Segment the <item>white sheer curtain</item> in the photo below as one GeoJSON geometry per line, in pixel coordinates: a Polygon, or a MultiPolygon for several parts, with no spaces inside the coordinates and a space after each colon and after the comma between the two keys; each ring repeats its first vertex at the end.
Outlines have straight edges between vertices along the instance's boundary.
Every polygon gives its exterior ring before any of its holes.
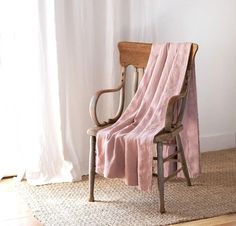
{"type": "Polygon", "coordinates": [[[37,184],[66,181],[71,181],[73,178],[71,171],[73,167],[71,162],[67,162],[64,156],[63,150],[61,130],[61,121],[59,99],[56,42],[55,36],[54,7],[53,1],[44,1],[28,0],[20,1],[10,0],[0,2],[1,30],[1,50],[0,54],[1,62],[0,68],[1,72],[0,79],[1,122],[0,131],[1,138],[0,145],[0,177],[12,174],[18,174],[19,178],[25,173],[27,180],[33,184],[37,184]]]}
{"type": "MultiPolygon", "coordinates": [[[[25,175],[30,184],[38,184],[78,180],[88,172],[88,162],[89,146],[86,131],[92,124],[89,116],[88,109],[90,98],[97,89],[112,87],[118,84],[119,76],[117,42],[122,40],[143,41],[151,42],[157,38],[156,19],[156,11],[159,1],[153,0],[144,1],[140,0],[57,0],[53,1],[43,0],[0,0],[0,134],[0,163],[0,177],[15,172],[19,175],[25,175]]],[[[115,111],[115,96],[104,97],[101,113],[115,111]]],[[[103,114],[104,119],[109,114],[103,114]]]]}

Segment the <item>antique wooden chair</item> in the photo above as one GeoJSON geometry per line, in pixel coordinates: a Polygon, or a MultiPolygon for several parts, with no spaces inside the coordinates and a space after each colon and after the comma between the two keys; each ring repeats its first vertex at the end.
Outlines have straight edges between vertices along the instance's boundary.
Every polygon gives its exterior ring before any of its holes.
{"type": "MultiPolygon", "coordinates": [[[[142,74],[147,64],[151,49],[151,44],[147,43],[121,42],[118,45],[120,55],[121,75],[121,83],[116,89],[107,89],[98,91],[92,98],[90,104],[90,115],[96,126],[87,130],[87,132],[90,137],[90,149],[89,172],[89,201],[93,203],[94,199],[95,166],[96,146],[96,135],[98,131],[112,124],[118,120],[122,113],[124,108],[126,73],[126,69],[131,64],[134,68],[134,77],[133,94],[137,91],[139,78],[142,74]],[[98,119],[96,110],[99,97],[105,93],[116,92],[120,91],[120,100],[117,113],[114,118],[110,119],[106,122],[101,123],[98,119]]],[[[182,121],[185,107],[189,81],[194,64],[194,59],[198,48],[198,44],[192,44],[187,68],[185,81],[180,94],[170,99],[167,110],[165,128],[155,136],[153,141],[157,147],[157,156],[152,158],[157,161],[157,177],[160,201],[160,212],[165,213],[164,200],[164,182],[176,175],[176,174],[182,170],[187,181],[187,185],[191,186],[188,170],[185,158],[181,140],[179,133],[183,128],[182,121]],[[182,167],[177,170],[171,175],[165,178],[164,177],[164,169],[163,164],[167,161],[177,161],[182,163],[182,167]],[[163,145],[169,145],[175,138],[176,152],[165,158],[163,156],[163,145]],[[180,110],[176,119],[173,114],[173,110],[177,101],[180,106],[180,110]],[[181,158],[177,158],[178,155],[181,158]]]]}

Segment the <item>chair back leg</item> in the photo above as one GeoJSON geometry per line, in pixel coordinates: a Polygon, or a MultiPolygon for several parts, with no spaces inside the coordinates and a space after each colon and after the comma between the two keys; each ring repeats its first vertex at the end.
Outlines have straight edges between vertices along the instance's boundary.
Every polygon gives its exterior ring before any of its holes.
{"type": "Polygon", "coordinates": [[[89,165],[89,202],[94,202],[94,191],[95,175],[95,159],[96,143],[96,137],[94,136],[90,136],[90,148],[89,165]]]}
{"type": "Polygon", "coordinates": [[[176,139],[177,147],[179,151],[181,159],[182,167],[184,175],[187,181],[187,185],[190,186],[191,186],[191,183],[188,170],[186,161],[184,152],[181,139],[179,134],[177,134],[176,139]]]}

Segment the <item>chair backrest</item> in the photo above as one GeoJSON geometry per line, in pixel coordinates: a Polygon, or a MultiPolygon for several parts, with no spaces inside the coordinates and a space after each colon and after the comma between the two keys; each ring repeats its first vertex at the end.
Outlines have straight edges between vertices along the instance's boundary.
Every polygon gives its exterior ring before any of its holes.
{"type": "MultiPolygon", "coordinates": [[[[134,68],[133,89],[132,91],[133,95],[134,95],[138,87],[138,85],[140,78],[143,74],[148,61],[151,50],[152,43],[148,43],[126,42],[119,42],[118,47],[120,55],[120,62],[122,75],[121,82],[123,85],[123,87],[121,91],[120,106],[119,110],[120,110],[118,115],[120,115],[123,110],[124,104],[125,81],[126,79],[126,70],[128,66],[132,65],[134,68]]],[[[183,85],[181,93],[185,95],[185,97],[188,89],[189,74],[191,76],[191,72],[194,66],[194,61],[196,53],[198,49],[198,45],[193,43],[191,47],[188,64],[185,81],[183,85]]],[[[182,121],[183,114],[185,106],[186,99],[182,100],[178,118],[177,120],[177,124],[182,121]]]]}
{"type": "MultiPolygon", "coordinates": [[[[117,121],[121,116],[124,109],[125,97],[125,91],[126,75],[127,67],[131,65],[135,68],[133,78],[133,82],[134,80],[132,93],[134,95],[138,87],[140,79],[144,73],[144,70],[147,64],[151,50],[152,44],[148,43],[126,42],[119,42],[118,47],[120,53],[121,75],[121,82],[119,86],[113,89],[100,90],[95,94],[91,100],[90,105],[90,113],[91,117],[95,123],[98,127],[102,127],[113,123],[117,121]],[[119,106],[117,112],[114,117],[103,123],[99,122],[96,111],[98,100],[101,95],[105,93],[117,92],[120,91],[119,106]]],[[[181,99],[180,107],[178,107],[179,113],[177,117],[177,121],[174,121],[170,113],[173,107],[174,110],[176,101],[173,99],[169,101],[166,118],[167,118],[166,123],[165,129],[167,130],[173,126],[178,126],[179,122],[181,123],[183,115],[186,99],[188,88],[188,84],[192,69],[194,65],[194,61],[195,55],[198,49],[198,44],[192,44],[189,59],[187,71],[182,89],[180,95],[182,96],[181,99]],[[172,102],[172,108],[170,105],[170,102],[172,102]]]]}
{"type": "MultiPolygon", "coordinates": [[[[141,75],[147,64],[151,50],[151,48],[152,44],[150,43],[127,42],[120,42],[119,41],[118,46],[120,57],[120,64],[122,68],[122,72],[126,71],[126,68],[131,65],[135,68],[134,79],[134,88],[133,93],[135,93],[138,85],[138,77],[140,76],[140,72],[141,70],[141,75]]],[[[198,45],[193,43],[191,47],[191,48],[188,65],[188,70],[191,70],[193,66],[195,56],[198,49],[198,45]]]]}

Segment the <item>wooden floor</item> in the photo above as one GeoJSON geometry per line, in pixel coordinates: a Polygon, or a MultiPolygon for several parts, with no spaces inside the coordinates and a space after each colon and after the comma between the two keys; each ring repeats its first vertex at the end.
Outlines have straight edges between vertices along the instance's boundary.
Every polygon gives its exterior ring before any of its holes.
{"type": "Polygon", "coordinates": [[[14,191],[14,185],[15,181],[12,179],[5,179],[0,181],[0,226],[42,226],[42,224],[37,221],[33,216],[31,211],[30,210],[27,205],[19,195],[18,193],[14,191]]]}
{"type": "MultiPolygon", "coordinates": [[[[5,179],[0,181],[0,226],[41,226],[43,225],[33,217],[32,213],[20,196],[13,189],[15,181],[12,179],[5,179]]],[[[231,214],[213,218],[201,220],[190,222],[178,224],[174,226],[216,226],[214,225],[221,226],[236,226],[236,214],[231,214]]]]}

